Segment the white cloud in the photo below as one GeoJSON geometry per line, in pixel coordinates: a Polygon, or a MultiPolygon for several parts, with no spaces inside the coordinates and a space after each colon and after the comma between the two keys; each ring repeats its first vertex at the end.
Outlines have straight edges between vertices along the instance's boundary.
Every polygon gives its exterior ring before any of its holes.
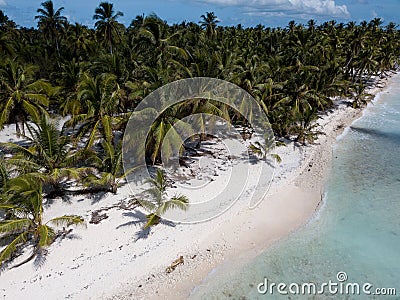
{"type": "Polygon", "coordinates": [[[246,13],[254,15],[274,15],[287,16],[298,15],[306,17],[319,16],[339,17],[346,18],[350,16],[346,5],[337,5],[334,0],[204,0],[201,2],[205,2],[225,6],[233,6],[242,7],[246,13]]]}
{"type": "Polygon", "coordinates": [[[0,0],[0,6],[5,6],[8,4],[4,1],[6,0],[0,0]]]}

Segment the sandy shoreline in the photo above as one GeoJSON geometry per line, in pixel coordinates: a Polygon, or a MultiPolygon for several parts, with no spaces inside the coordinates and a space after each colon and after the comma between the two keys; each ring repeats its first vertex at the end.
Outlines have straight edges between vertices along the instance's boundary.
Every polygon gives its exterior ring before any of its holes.
{"type": "MultiPolygon", "coordinates": [[[[265,250],[269,246],[306,224],[318,211],[322,205],[325,181],[330,170],[332,159],[332,148],[338,137],[355,121],[361,117],[365,108],[354,109],[347,106],[339,102],[335,110],[322,117],[318,122],[325,135],[321,135],[314,145],[299,148],[292,145],[281,147],[276,151],[283,159],[283,165],[288,158],[290,162],[287,166],[280,166],[267,197],[254,211],[248,210],[241,211],[235,220],[226,220],[219,228],[214,230],[206,239],[202,240],[202,244],[213,250],[200,256],[201,261],[193,261],[189,259],[185,266],[171,274],[162,273],[148,277],[136,287],[115,296],[111,299],[187,299],[195,288],[203,283],[216,268],[223,268],[229,263],[229,269],[236,265],[240,266],[250,261],[265,250]],[[293,160],[299,160],[299,164],[296,168],[293,160]],[[296,157],[291,156],[297,151],[296,157]]],[[[368,92],[375,96],[389,87],[393,76],[379,81],[368,92]]]]}
{"type": "MultiPolygon", "coordinates": [[[[326,135],[321,136],[313,146],[297,147],[292,144],[275,149],[283,161],[277,168],[274,180],[266,199],[254,210],[249,210],[246,202],[236,205],[221,217],[208,222],[190,225],[158,225],[147,235],[143,235],[140,228],[143,224],[143,212],[125,208],[124,204],[130,192],[129,187],[125,186],[121,188],[117,195],[106,194],[90,198],[81,196],[75,197],[68,202],[57,201],[46,209],[46,218],[62,214],[74,213],[84,216],[86,220],[90,220],[92,212],[104,208],[108,217],[98,224],[88,224],[87,228],[79,228],[73,231],[74,236],[58,241],[50,247],[45,263],[32,262],[15,269],[4,271],[0,276],[0,298],[9,299],[29,298],[34,299],[66,299],[186,299],[193,288],[201,283],[208,273],[225,262],[229,264],[242,264],[258,255],[267,247],[300,227],[308,221],[318,209],[321,202],[325,180],[332,158],[332,146],[345,128],[362,115],[362,110],[349,108],[343,103],[338,103],[338,107],[318,121],[326,135]],[[178,266],[174,272],[167,274],[164,269],[179,256],[183,256],[185,263],[178,266]]],[[[7,141],[11,139],[14,126],[0,132],[0,141],[7,141]]],[[[376,94],[382,89],[377,87],[368,92],[376,94]]]]}

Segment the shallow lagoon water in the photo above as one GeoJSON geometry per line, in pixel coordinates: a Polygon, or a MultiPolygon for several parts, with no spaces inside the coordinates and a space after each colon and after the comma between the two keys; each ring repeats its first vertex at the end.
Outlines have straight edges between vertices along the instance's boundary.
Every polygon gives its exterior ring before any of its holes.
{"type": "Polygon", "coordinates": [[[400,299],[400,77],[396,76],[391,89],[379,95],[379,99],[365,110],[363,117],[354,122],[350,129],[336,143],[333,150],[333,165],[326,185],[324,204],[319,213],[305,226],[266,250],[248,264],[232,269],[227,266],[218,269],[208,276],[206,280],[192,292],[191,299],[318,299],[322,298],[347,299],[400,299]],[[330,280],[335,283],[340,283],[336,276],[340,272],[345,272],[347,277],[343,284],[358,283],[361,289],[360,295],[353,295],[350,288],[349,293],[331,293],[325,288],[323,294],[300,295],[291,293],[286,287],[287,295],[280,295],[275,288],[272,295],[269,290],[263,295],[258,292],[257,286],[267,278],[269,282],[290,284],[315,283],[317,289],[330,280]],[[381,296],[373,295],[377,288],[395,288],[398,296],[381,296]],[[370,283],[370,295],[363,294],[362,287],[364,283],[370,283]]]}

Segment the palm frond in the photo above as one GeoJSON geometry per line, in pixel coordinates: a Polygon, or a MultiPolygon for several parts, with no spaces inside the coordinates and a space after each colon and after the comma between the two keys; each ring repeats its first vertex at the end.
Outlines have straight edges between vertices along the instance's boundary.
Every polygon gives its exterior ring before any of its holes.
{"type": "Polygon", "coordinates": [[[189,201],[187,197],[183,195],[175,195],[175,196],[171,198],[171,199],[164,202],[163,203],[157,210],[157,214],[160,215],[165,214],[165,212],[171,209],[176,209],[174,208],[180,209],[185,211],[188,209],[189,205],[189,201]]]}
{"type": "Polygon", "coordinates": [[[32,225],[32,221],[28,219],[18,219],[14,220],[8,220],[0,221],[0,233],[16,232],[17,233],[22,230],[26,230],[28,228],[32,225]]]}
{"type": "Polygon", "coordinates": [[[24,232],[19,235],[9,244],[0,252],[0,267],[4,262],[4,261],[8,260],[16,250],[18,246],[19,245],[27,242],[28,234],[29,233],[24,232]]]}
{"type": "Polygon", "coordinates": [[[152,226],[157,225],[160,221],[161,217],[153,213],[150,214],[145,217],[147,217],[147,221],[145,225],[144,224],[144,229],[150,228],[152,226]]]}
{"type": "Polygon", "coordinates": [[[39,240],[38,245],[41,249],[41,247],[49,246],[54,240],[56,235],[53,229],[50,227],[46,225],[40,225],[37,229],[38,234],[39,236],[39,240]]]}
{"type": "Polygon", "coordinates": [[[35,158],[35,154],[32,148],[26,148],[14,143],[8,142],[6,143],[0,143],[1,146],[9,150],[14,153],[18,153],[29,159],[33,159],[35,158]]]}
{"type": "Polygon", "coordinates": [[[282,162],[282,158],[277,154],[273,153],[271,154],[269,155],[271,155],[273,159],[275,159],[278,164],[282,162]]]}
{"type": "Polygon", "coordinates": [[[155,211],[157,207],[157,206],[154,202],[144,199],[140,199],[139,201],[140,205],[146,209],[146,210],[151,211],[155,211]]]}
{"type": "Polygon", "coordinates": [[[65,216],[54,218],[48,221],[46,224],[48,223],[53,224],[56,226],[63,226],[80,225],[84,225],[84,220],[81,216],[73,215],[65,215],[65,216]]]}

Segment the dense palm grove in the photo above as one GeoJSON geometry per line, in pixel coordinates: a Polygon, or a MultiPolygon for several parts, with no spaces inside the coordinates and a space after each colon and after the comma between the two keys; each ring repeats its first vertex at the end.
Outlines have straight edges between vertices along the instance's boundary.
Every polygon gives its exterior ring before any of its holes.
{"type": "MultiPolygon", "coordinates": [[[[90,193],[99,191],[116,192],[125,175],[122,164],[121,136],[131,113],[142,99],[157,88],[178,79],[194,77],[211,77],[226,80],[238,85],[255,97],[266,113],[276,135],[304,143],[312,141],[317,133],[314,126],[319,113],[333,106],[333,99],[338,96],[352,99],[351,105],[358,107],[370,99],[365,89],[372,76],[384,76],[397,68],[400,55],[400,34],[393,22],[383,27],[381,19],[360,23],[350,22],[345,24],[332,21],[317,25],[312,19],[305,25],[290,22],[286,28],[268,28],[261,25],[251,28],[218,26],[218,20],[214,13],[202,14],[199,24],[188,22],[170,25],[155,15],[137,16],[127,28],[117,20],[124,13],[116,11],[113,4],[104,2],[94,9],[94,28],[75,23],[71,24],[63,15],[63,8],[54,8],[52,1],[45,1],[37,11],[37,29],[20,28],[0,10],[0,127],[15,123],[15,131],[22,139],[20,143],[3,143],[0,154],[0,232],[1,244],[0,263],[11,260],[27,242],[34,248],[32,257],[53,241],[59,235],[55,227],[83,223],[80,216],[64,216],[43,222],[43,203],[48,199],[78,193],[90,193]],[[67,118],[65,123],[57,123],[61,116],[67,118]]],[[[160,130],[185,115],[176,116],[176,111],[190,114],[193,109],[220,111],[222,116],[224,109],[211,101],[197,100],[185,103],[177,110],[167,110],[155,124],[148,140],[148,155],[150,164],[159,163],[159,145],[167,130],[160,130]]],[[[187,199],[175,204],[184,209],[187,199]]],[[[152,205],[159,208],[162,202],[152,205]]]]}

